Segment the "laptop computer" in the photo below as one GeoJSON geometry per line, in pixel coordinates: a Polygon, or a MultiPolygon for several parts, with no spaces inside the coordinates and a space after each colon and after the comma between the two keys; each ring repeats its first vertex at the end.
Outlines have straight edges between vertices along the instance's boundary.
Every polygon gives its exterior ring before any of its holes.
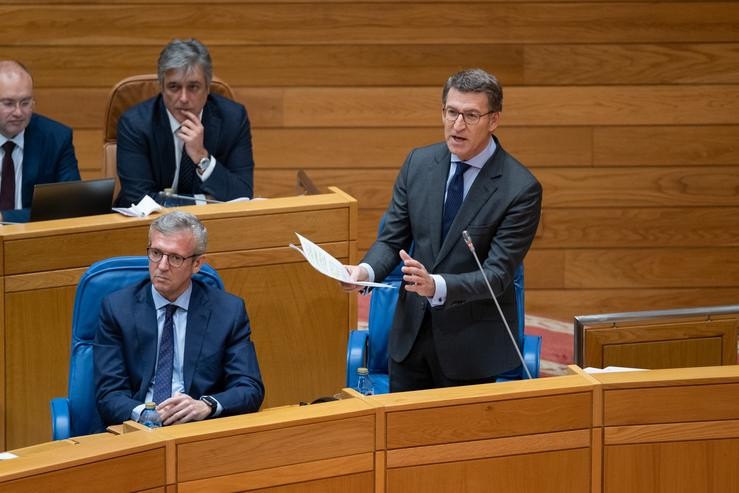
{"type": "Polygon", "coordinates": [[[35,185],[30,214],[30,221],[40,221],[111,213],[115,181],[114,177],[84,181],[70,181],[35,185]]]}

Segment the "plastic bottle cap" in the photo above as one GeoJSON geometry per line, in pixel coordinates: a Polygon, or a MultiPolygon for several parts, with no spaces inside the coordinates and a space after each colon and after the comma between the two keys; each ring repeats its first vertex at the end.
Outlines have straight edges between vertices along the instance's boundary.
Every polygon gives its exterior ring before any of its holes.
{"type": "Polygon", "coordinates": [[[361,375],[367,375],[368,373],[368,369],[364,367],[361,367],[357,368],[357,373],[361,375]]]}
{"type": "Polygon", "coordinates": [[[145,408],[148,409],[155,409],[156,407],[156,403],[152,402],[149,402],[145,403],[145,408]]]}

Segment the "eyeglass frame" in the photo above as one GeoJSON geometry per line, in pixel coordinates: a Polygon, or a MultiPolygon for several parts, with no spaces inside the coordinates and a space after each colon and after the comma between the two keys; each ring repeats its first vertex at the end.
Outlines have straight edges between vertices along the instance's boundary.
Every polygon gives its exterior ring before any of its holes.
{"type": "Polygon", "coordinates": [[[469,122],[467,118],[470,113],[468,112],[464,112],[448,107],[444,106],[442,109],[443,116],[446,121],[450,123],[456,123],[460,115],[461,115],[465,125],[472,126],[476,125],[482,117],[491,114],[498,112],[493,110],[487,112],[479,115],[477,113],[473,113],[472,116],[476,116],[478,118],[473,122],[469,122]],[[456,117],[454,119],[450,119],[447,115],[447,111],[452,110],[457,113],[456,117]]]}
{"type": "Polygon", "coordinates": [[[202,253],[195,253],[192,255],[185,257],[178,254],[172,253],[166,253],[162,251],[157,248],[147,247],[146,251],[149,261],[153,263],[159,263],[165,257],[167,258],[167,262],[169,266],[176,269],[182,267],[186,260],[196,257],[202,256],[202,253]],[[157,252],[161,255],[157,261],[152,256],[153,252],[157,252]],[[173,263],[173,259],[181,259],[181,261],[175,260],[173,263]]]}

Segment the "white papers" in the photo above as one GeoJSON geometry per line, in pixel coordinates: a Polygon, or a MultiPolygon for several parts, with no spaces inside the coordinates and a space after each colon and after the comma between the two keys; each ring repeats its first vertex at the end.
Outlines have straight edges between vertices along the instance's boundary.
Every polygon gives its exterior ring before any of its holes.
{"type": "Polygon", "coordinates": [[[300,241],[302,249],[291,243],[289,246],[302,254],[313,268],[325,275],[344,283],[362,286],[375,287],[386,287],[395,288],[394,286],[381,283],[363,281],[359,282],[351,281],[349,274],[343,264],[320,247],[301,235],[297,233],[296,234],[300,241]]]}
{"type": "Polygon", "coordinates": [[[153,212],[161,210],[163,207],[146,194],[138,204],[132,204],[130,208],[114,207],[112,210],[126,216],[137,217],[144,217],[149,215],[153,212]]]}
{"type": "Polygon", "coordinates": [[[3,452],[1,453],[0,454],[0,460],[4,460],[13,459],[17,458],[18,456],[12,453],[8,452],[3,452]]]}

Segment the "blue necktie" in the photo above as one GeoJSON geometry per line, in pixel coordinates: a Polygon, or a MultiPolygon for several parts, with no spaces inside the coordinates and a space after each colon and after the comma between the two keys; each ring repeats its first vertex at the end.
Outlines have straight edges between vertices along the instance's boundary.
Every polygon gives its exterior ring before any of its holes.
{"type": "Polygon", "coordinates": [[[158,404],[171,397],[172,391],[173,360],[174,354],[174,327],[173,316],[178,306],[170,304],[165,307],[166,311],[159,349],[157,364],[155,375],[153,397],[153,401],[158,404]]]}
{"type": "Polygon", "coordinates": [[[195,193],[195,166],[183,146],[182,150],[182,154],[180,162],[180,166],[177,190],[178,194],[184,194],[189,195],[195,193]]]}
{"type": "Polygon", "coordinates": [[[463,201],[464,184],[463,175],[470,166],[466,163],[462,162],[456,162],[456,167],[455,172],[449,184],[447,191],[443,214],[442,229],[441,241],[443,242],[456,215],[463,201]]]}

